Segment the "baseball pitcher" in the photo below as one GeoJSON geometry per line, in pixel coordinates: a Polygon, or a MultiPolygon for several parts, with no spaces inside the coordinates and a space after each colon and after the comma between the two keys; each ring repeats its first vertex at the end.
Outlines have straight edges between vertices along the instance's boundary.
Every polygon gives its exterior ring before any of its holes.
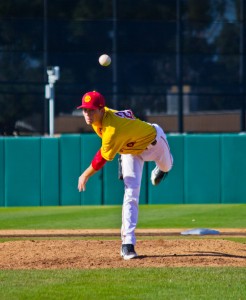
{"type": "Polygon", "coordinates": [[[87,169],[80,176],[78,182],[78,191],[85,191],[87,182],[89,178],[104,166],[107,161],[113,160],[116,154],[120,154],[120,159],[122,174],[118,174],[124,180],[124,195],[122,213],[121,240],[122,238],[121,255],[126,260],[138,257],[134,247],[136,243],[135,231],[138,219],[138,208],[141,182],[143,167],[145,161],[154,161],[157,165],[151,173],[151,181],[153,185],[159,184],[161,180],[165,178],[172,167],[173,163],[173,158],[164,132],[159,125],[148,123],[136,118],[131,110],[127,110],[119,111],[111,109],[105,106],[105,99],[100,93],[93,91],[85,94],[82,98],[82,103],[77,109],[82,109],[85,120],[87,124],[92,126],[97,135],[102,139],[102,143],[101,147],[95,155],[87,169]]]}

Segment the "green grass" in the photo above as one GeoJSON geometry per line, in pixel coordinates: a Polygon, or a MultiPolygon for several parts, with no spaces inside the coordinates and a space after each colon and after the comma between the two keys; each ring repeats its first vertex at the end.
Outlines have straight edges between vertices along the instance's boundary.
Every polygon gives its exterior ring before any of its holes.
{"type": "Polygon", "coordinates": [[[16,271],[0,271],[0,299],[4,300],[51,299],[84,299],[88,300],[92,299],[99,300],[108,299],[106,300],[115,299],[123,300],[132,299],[150,300],[165,299],[183,300],[186,299],[193,300],[211,299],[215,300],[228,299],[245,299],[246,277],[246,268],[167,268],[163,269],[153,268],[148,269],[116,269],[94,270],[76,270],[16,271]]]}
{"type": "MultiPolygon", "coordinates": [[[[231,299],[241,300],[246,299],[245,293],[246,287],[246,268],[219,267],[197,268],[152,268],[81,270],[0,270],[0,300],[24,300],[77,299],[96,300],[111,299],[130,300],[138,299],[145,300],[172,299],[176,300],[231,299]]],[[[121,228],[121,206],[89,206],[63,207],[24,207],[0,208],[0,229],[58,229],[121,228]]],[[[216,228],[245,228],[246,222],[246,205],[241,203],[236,205],[140,205],[138,228],[195,228],[199,227],[216,228]]],[[[245,244],[245,238],[227,238],[245,244]]],[[[210,238],[220,238],[218,235],[210,238]]],[[[1,239],[2,242],[11,239],[1,239]]],[[[180,236],[179,240],[187,237],[180,236]]]]}
{"type": "MultiPolygon", "coordinates": [[[[68,207],[63,206],[59,207],[26,207],[0,208],[0,229],[69,229],[120,228],[121,224],[121,206],[72,206],[68,207]]],[[[246,228],[246,204],[227,205],[223,204],[221,205],[140,205],[138,228],[230,228],[246,228]]]]}

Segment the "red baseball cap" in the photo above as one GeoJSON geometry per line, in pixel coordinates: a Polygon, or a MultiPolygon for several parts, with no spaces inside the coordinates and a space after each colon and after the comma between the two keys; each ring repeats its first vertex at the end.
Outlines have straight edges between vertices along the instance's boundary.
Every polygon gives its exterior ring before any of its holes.
{"type": "Polygon", "coordinates": [[[86,108],[94,110],[101,108],[103,108],[105,105],[105,100],[103,96],[99,93],[95,91],[91,91],[93,92],[88,92],[82,96],[82,101],[81,105],[77,107],[77,109],[86,108]]]}

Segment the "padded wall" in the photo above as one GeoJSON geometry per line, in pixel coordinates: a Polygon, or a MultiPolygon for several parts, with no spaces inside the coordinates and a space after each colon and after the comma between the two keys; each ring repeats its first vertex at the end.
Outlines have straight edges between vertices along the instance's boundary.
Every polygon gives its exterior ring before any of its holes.
{"type": "Polygon", "coordinates": [[[53,206],[59,205],[59,180],[60,182],[59,173],[59,139],[55,138],[42,138],[41,141],[41,205],[44,206],[48,205],[50,206],[55,205],[53,206]]]}
{"type": "Polygon", "coordinates": [[[80,176],[81,154],[81,146],[80,135],[62,135],[60,138],[60,205],[81,205],[81,198],[80,194],[77,189],[78,183],[78,177],[80,176]]]}
{"type": "MultiPolygon", "coordinates": [[[[103,170],[99,170],[94,176],[90,178],[86,186],[86,191],[81,192],[81,205],[99,205],[103,204],[103,170]]],[[[80,152],[81,159],[80,174],[88,167],[96,153],[99,149],[101,145],[101,139],[93,134],[82,134],[81,137],[81,154],[80,152]]]]}
{"type": "Polygon", "coordinates": [[[221,156],[222,160],[222,167],[221,165],[222,173],[221,186],[223,187],[222,192],[222,203],[246,203],[246,140],[246,134],[239,135],[235,134],[222,135],[222,152],[221,156]]]}
{"type": "Polygon", "coordinates": [[[0,206],[4,206],[5,204],[5,175],[4,177],[5,172],[5,168],[4,153],[4,139],[0,137],[0,206]]]}
{"type": "Polygon", "coordinates": [[[107,162],[105,166],[104,165],[103,176],[103,192],[104,204],[110,205],[121,204],[122,204],[124,192],[124,185],[123,181],[119,180],[118,179],[118,154],[113,161],[107,162]]]}
{"type": "MultiPolygon", "coordinates": [[[[28,206],[51,205],[108,205],[123,204],[124,183],[118,179],[118,167],[117,156],[113,161],[108,163],[88,181],[86,191],[79,193],[77,187],[79,175],[87,168],[101,144],[101,140],[94,134],[83,134],[79,135],[64,135],[59,138],[35,137],[0,137],[0,206],[28,206]]],[[[178,204],[187,203],[191,204],[204,203],[246,203],[246,162],[245,158],[246,146],[246,134],[185,135],[168,135],[168,140],[174,159],[174,165],[166,180],[159,185],[154,187],[150,181],[151,172],[155,165],[151,162],[145,164],[143,173],[140,200],[140,204],[165,204],[169,203],[178,204]]]]}
{"type": "Polygon", "coordinates": [[[167,135],[167,137],[170,148],[174,161],[172,170],[169,173],[167,177],[164,182],[162,182],[157,186],[152,186],[150,180],[151,172],[155,166],[154,162],[149,163],[148,168],[148,182],[149,186],[148,193],[148,203],[155,204],[182,204],[184,200],[184,179],[183,175],[184,171],[184,135],[167,135]]]}
{"type": "Polygon", "coordinates": [[[204,203],[220,203],[221,187],[221,154],[220,135],[206,135],[189,135],[185,136],[184,151],[184,177],[185,199],[185,203],[193,204],[204,203]]]}
{"type": "Polygon", "coordinates": [[[25,137],[20,138],[10,137],[5,139],[5,202],[6,206],[39,206],[41,203],[41,191],[40,176],[41,172],[40,163],[40,138],[34,137],[31,138],[25,137]]]}

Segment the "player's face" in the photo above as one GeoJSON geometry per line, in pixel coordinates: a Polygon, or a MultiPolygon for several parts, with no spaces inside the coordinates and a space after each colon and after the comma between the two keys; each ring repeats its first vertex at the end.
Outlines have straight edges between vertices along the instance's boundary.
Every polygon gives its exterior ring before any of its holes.
{"type": "Polygon", "coordinates": [[[88,109],[84,108],[83,111],[83,115],[87,124],[90,125],[94,124],[95,125],[99,125],[101,123],[102,117],[102,109],[95,109],[97,110],[88,109]]]}

